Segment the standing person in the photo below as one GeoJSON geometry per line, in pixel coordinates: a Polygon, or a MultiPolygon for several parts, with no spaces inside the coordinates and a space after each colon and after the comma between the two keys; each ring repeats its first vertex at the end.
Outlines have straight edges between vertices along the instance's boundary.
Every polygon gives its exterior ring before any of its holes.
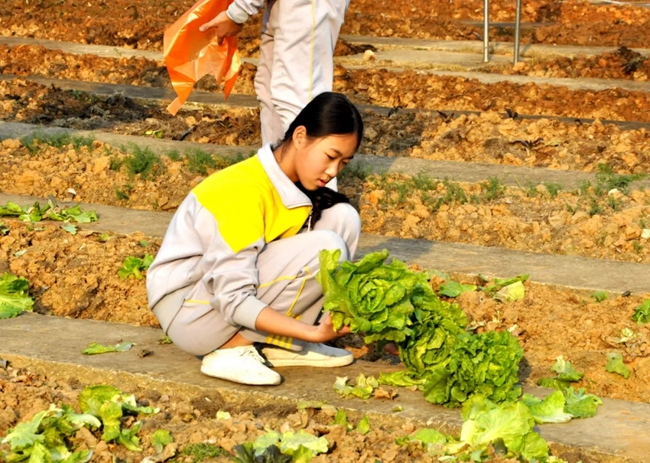
{"type": "MultiPolygon", "coordinates": [[[[260,114],[263,144],[279,142],[300,110],[314,97],[323,92],[333,91],[333,53],[350,0],[268,0],[264,14],[259,62],[255,79],[255,89],[261,108],[260,114]]],[[[204,31],[214,28],[218,37],[229,37],[239,33],[244,22],[263,7],[265,0],[234,0],[227,10],[202,26],[199,30],[204,31]]]]}
{"type": "Polygon", "coordinates": [[[346,328],[335,332],[328,314],[316,325],[324,300],[322,290],[315,278],[319,270],[318,254],[321,249],[341,249],[341,261],[352,259],[360,236],[360,217],[343,195],[323,187],[352,160],[362,138],[363,124],[358,110],[344,95],[327,92],[317,96],[299,113],[278,146],[266,144],[253,157],[213,174],[193,189],[177,210],[168,228],[158,255],[148,271],[146,279],[149,303],[165,332],[180,349],[202,358],[201,371],[208,375],[245,384],[280,384],[281,376],[267,365],[253,343],[264,343],[263,353],[272,366],[345,366],[354,360],[350,352],[320,344],[350,331],[346,328]]]}

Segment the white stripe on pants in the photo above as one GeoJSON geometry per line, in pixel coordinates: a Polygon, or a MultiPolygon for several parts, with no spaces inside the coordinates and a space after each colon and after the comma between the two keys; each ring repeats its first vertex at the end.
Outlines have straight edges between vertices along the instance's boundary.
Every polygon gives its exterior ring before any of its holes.
{"type": "MultiPolygon", "coordinates": [[[[318,252],[323,249],[341,249],[341,260],[351,260],[357,246],[360,233],[360,219],[358,213],[348,204],[338,204],[322,212],[322,217],[315,225],[312,231],[269,243],[259,255],[257,264],[260,284],[257,290],[257,298],[281,313],[287,314],[308,324],[314,324],[321,312],[324,299],[320,285],[315,279],[319,267],[318,252]]],[[[238,332],[251,342],[265,342],[296,350],[302,349],[302,342],[288,338],[271,337],[266,333],[228,324],[222,314],[203,302],[212,298],[210,293],[200,281],[196,286],[179,294],[166,296],[156,307],[157,312],[159,305],[184,303],[169,326],[167,333],[177,347],[194,355],[204,355],[219,348],[238,332]]],[[[164,308],[174,310],[177,306],[164,308]]]]}
{"type": "Polygon", "coordinates": [[[262,31],[259,62],[255,79],[255,89],[261,108],[262,143],[275,143],[283,138],[288,127],[302,109],[314,97],[321,93],[332,90],[333,80],[333,53],[350,0],[269,0],[265,10],[262,31]]]}

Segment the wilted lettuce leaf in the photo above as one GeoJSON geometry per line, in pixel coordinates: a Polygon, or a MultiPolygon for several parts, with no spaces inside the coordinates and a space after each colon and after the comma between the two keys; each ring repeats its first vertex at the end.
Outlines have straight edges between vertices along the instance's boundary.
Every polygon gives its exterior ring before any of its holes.
{"type": "Polygon", "coordinates": [[[565,360],[562,356],[558,356],[555,363],[550,369],[556,373],[557,373],[557,379],[563,381],[576,382],[581,380],[584,374],[574,369],[570,362],[565,360]]]}
{"type": "MultiPolygon", "coordinates": [[[[528,280],[529,276],[528,274],[524,274],[514,277],[502,279],[500,278],[495,278],[492,284],[487,286],[483,290],[488,294],[495,293],[507,286],[517,283],[522,283],[528,280]]],[[[487,282],[488,279],[480,275],[478,276],[487,282]]]]}
{"type": "Polygon", "coordinates": [[[495,293],[494,298],[499,301],[504,302],[513,302],[519,300],[524,299],[525,295],[525,287],[521,281],[517,281],[513,283],[503,287],[499,291],[495,293]]]}
{"type": "Polygon", "coordinates": [[[562,391],[557,390],[542,399],[540,399],[530,394],[524,394],[522,398],[523,403],[528,407],[531,414],[536,423],[563,423],[572,420],[572,415],[565,412],[565,397],[562,391]]]}
{"type": "Polygon", "coordinates": [[[38,222],[42,220],[69,221],[81,223],[87,223],[97,221],[98,217],[95,211],[82,211],[79,204],[69,208],[59,206],[56,202],[50,199],[46,205],[41,207],[38,202],[34,203],[31,207],[23,208],[17,204],[9,201],[5,206],[0,206],[0,216],[16,216],[23,221],[32,222],[38,222]]]}
{"type": "Polygon", "coordinates": [[[642,304],[635,308],[635,312],[632,316],[632,320],[637,322],[637,324],[641,325],[650,322],[650,299],[645,299],[642,304]]]}
{"type": "Polygon", "coordinates": [[[441,445],[447,443],[447,436],[440,432],[434,429],[427,428],[423,428],[412,434],[396,439],[396,443],[399,445],[404,445],[409,442],[417,442],[421,444],[426,447],[428,444],[441,445]]]}
{"type": "Polygon", "coordinates": [[[103,403],[108,402],[112,402],[114,398],[121,396],[122,392],[118,389],[109,385],[92,385],[84,388],[79,397],[79,406],[83,412],[91,414],[95,416],[99,416],[99,411],[103,403]]]}
{"type": "Polygon", "coordinates": [[[132,347],[134,343],[126,342],[119,343],[113,346],[108,346],[102,345],[98,343],[92,342],[89,346],[82,350],[82,354],[90,355],[107,353],[116,352],[124,352],[130,350],[132,347]]]}
{"type": "Polygon", "coordinates": [[[379,385],[378,381],[372,376],[367,377],[361,372],[356,379],[356,384],[353,386],[347,384],[348,377],[337,377],[337,378],[333,386],[336,392],[345,397],[355,396],[362,399],[367,399],[371,397],[374,391],[379,385]]]}
{"type": "Polygon", "coordinates": [[[77,430],[84,426],[96,427],[100,425],[99,421],[92,416],[76,414],[69,406],[64,405],[60,409],[51,404],[49,409],[36,414],[29,422],[21,423],[14,428],[9,430],[2,443],[10,443],[11,451],[4,456],[4,461],[11,463],[26,461],[33,463],[48,463],[52,462],[75,463],[86,463],[93,454],[87,450],[72,453],[68,448],[70,444],[68,439],[74,436],[77,430]]]}
{"type": "Polygon", "coordinates": [[[575,418],[586,418],[595,416],[597,413],[598,406],[602,405],[602,400],[595,395],[586,393],[584,388],[581,388],[576,391],[571,386],[564,391],[566,399],[565,412],[570,413],[575,418]]]}
{"type": "Polygon", "coordinates": [[[510,456],[520,454],[529,460],[548,457],[548,447],[545,441],[533,431],[534,420],[528,408],[523,402],[495,404],[491,401],[475,394],[471,399],[463,404],[463,417],[465,421],[462,426],[460,441],[468,445],[473,449],[486,449],[492,443],[502,441],[510,456]]]}
{"type": "Polygon", "coordinates": [[[17,316],[24,311],[33,311],[33,299],[28,295],[29,283],[25,278],[20,277],[4,272],[0,278],[0,319],[11,318],[17,316]]]}
{"type": "Polygon", "coordinates": [[[303,430],[296,432],[289,431],[282,434],[276,431],[271,431],[258,437],[252,444],[248,443],[236,450],[236,456],[235,461],[248,462],[254,462],[258,461],[269,462],[286,462],[308,463],[312,458],[318,454],[327,452],[329,447],[328,441],[323,437],[317,437],[303,430]],[[288,458],[281,457],[286,455],[288,458]]]}
{"type": "Polygon", "coordinates": [[[616,373],[622,376],[626,379],[628,379],[630,375],[630,371],[628,367],[624,364],[621,353],[607,353],[608,362],[606,368],[606,372],[616,373]]]}
{"type": "Polygon", "coordinates": [[[121,429],[117,441],[118,443],[124,445],[129,451],[139,452],[143,450],[140,446],[140,440],[137,434],[141,426],[141,422],[137,422],[130,428],[121,429]]]}
{"type": "Polygon", "coordinates": [[[564,390],[570,386],[571,382],[567,381],[560,380],[557,378],[551,378],[545,377],[539,379],[536,384],[541,387],[551,388],[560,390],[564,390]]]}
{"type": "Polygon", "coordinates": [[[28,447],[33,446],[36,442],[40,442],[44,441],[44,437],[39,431],[39,427],[42,420],[47,415],[48,411],[43,411],[36,414],[30,421],[21,423],[8,430],[7,434],[0,443],[9,443],[12,451],[24,449],[28,447]]]}
{"type": "Polygon", "coordinates": [[[103,433],[101,437],[103,441],[110,442],[120,437],[121,429],[121,424],[120,419],[123,415],[121,404],[110,401],[106,401],[100,406],[98,415],[103,424],[103,433]]]}
{"type": "Polygon", "coordinates": [[[313,456],[322,453],[327,453],[329,444],[326,438],[322,437],[317,437],[304,430],[300,430],[296,433],[289,431],[284,433],[279,444],[280,449],[283,454],[292,455],[302,447],[310,450],[313,456]]]}

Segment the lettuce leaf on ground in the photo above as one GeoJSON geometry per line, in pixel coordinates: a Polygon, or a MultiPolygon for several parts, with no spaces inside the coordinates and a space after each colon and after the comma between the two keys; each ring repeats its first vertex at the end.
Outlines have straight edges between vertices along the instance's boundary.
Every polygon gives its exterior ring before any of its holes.
{"type": "Polygon", "coordinates": [[[565,396],[562,391],[556,390],[543,399],[540,399],[530,394],[524,394],[522,398],[523,403],[528,407],[531,414],[536,423],[562,423],[569,422],[573,416],[565,411],[565,405],[566,401],[565,396]]]}
{"type": "Polygon", "coordinates": [[[134,344],[129,342],[122,342],[117,344],[113,346],[108,346],[102,345],[98,343],[92,342],[83,351],[82,349],[82,354],[89,355],[93,355],[106,353],[117,352],[125,352],[131,349],[134,344]]]}
{"type": "Polygon", "coordinates": [[[476,291],[477,287],[476,285],[467,284],[463,284],[455,281],[449,281],[440,285],[438,290],[438,294],[446,297],[455,298],[466,292],[476,291]]]}
{"type": "Polygon", "coordinates": [[[362,399],[367,399],[371,397],[374,391],[379,385],[378,381],[373,376],[366,377],[362,372],[357,376],[355,385],[351,385],[347,384],[348,378],[346,377],[337,377],[333,387],[337,393],[345,397],[355,396],[362,399]]]}
{"type": "Polygon", "coordinates": [[[0,278],[0,319],[12,318],[18,316],[24,311],[33,311],[33,299],[28,295],[29,283],[27,279],[4,272],[0,278]]]}
{"type": "Polygon", "coordinates": [[[565,360],[562,356],[558,356],[555,363],[550,369],[556,373],[557,373],[557,379],[563,381],[576,382],[581,380],[584,374],[574,369],[570,362],[565,360]]]}
{"type": "Polygon", "coordinates": [[[528,408],[523,402],[497,404],[479,395],[475,395],[463,405],[462,414],[464,421],[461,431],[460,441],[468,445],[473,449],[487,449],[490,444],[501,440],[507,449],[507,456],[523,455],[528,460],[544,458],[548,456],[549,450],[545,441],[533,429],[535,421],[528,408]]]}
{"type": "Polygon", "coordinates": [[[97,221],[98,217],[95,211],[83,211],[79,204],[68,208],[60,206],[53,198],[50,198],[47,203],[42,207],[38,201],[29,207],[23,208],[17,204],[9,201],[5,206],[0,206],[0,216],[12,216],[17,217],[21,220],[29,222],[37,222],[44,220],[64,221],[82,223],[87,223],[97,221]]]}
{"type": "Polygon", "coordinates": [[[632,316],[632,320],[636,322],[640,325],[650,322],[650,299],[645,299],[642,304],[636,307],[633,315],[632,316]]]}
{"type": "Polygon", "coordinates": [[[76,414],[69,406],[63,405],[61,409],[51,405],[49,409],[38,413],[28,422],[20,423],[8,431],[7,435],[1,442],[10,444],[10,452],[4,455],[7,462],[14,462],[27,461],[37,463],[57,462],[76,463],[85,463],[91,458],[92,452],[87,450],[75,452],[71,452],[72,440],[77,431],[82,427],[98,428],[100,424],[96,418],[86,415],[76,414]]]}
{"type": "Polygon", "coordinates": [[[276,431],[270,431],[266,434],[260,436],[251,444],[246,442],[245,446],[237,450],[237,457],[241,459],[235,461],[259,461],[257,460],[250,460],[250,454],[261,461],[289,461],[301,463],[307,463],[315,456],[322,453],[327,453],[329,446],[329,442],[323,437],[317,437],[304,430],[300,430],[296,432],[290,431],[281,434],[276,431]],[[275,455],[274,459],[269,460],[263,458],[275,455]],[[289,457],[285,458],[280,457],[280,454],[289,457]]]}
{"type": "Polygon", "coordinates": [[[79,397],[79,406],[83,412],[101,419],[103,426],[102,440],[107,442],[116,441],[132,449],[139,448],[139,441],[136,435],[139,428],[134,425],[131,429],[121,429],[121,418],[126,414],[154,414],[160,410],[154,408],[138,406],[134,395],[124,393],[111,385],[95,385],[84,388],[79,397]]]}
{"type": "Polygon", "coordinates": [[[606,367],[606,371],[611,373],[615,373],[620,375],[627,379],[629,378],[630,374],[630,369],[624,364],[621,353],[608,353],[607,355],[608,361],[606,367]]]}
{"type": "Polygon", "coordinates": [[[586,418],[595,416],[597,413],[598,406],[602,405],[602,400],[595,395],[586,393],[584,388],[581,388],[576,391],[572,387],[568,387],[564,392],[566,400],[565,408],[565,412],[570,414],[575,418],[586,418]]]}
{"type": "Polygon", "coordinates": [[[154,256],[147,253],[143,258],[132,256],[127,257],[124,261],[122,267],[118,270],[118,274],[121,280],[125,280],[131,276],[138,280],[144,279],[142,272],[148,269],[153,262],[154,256]]]}

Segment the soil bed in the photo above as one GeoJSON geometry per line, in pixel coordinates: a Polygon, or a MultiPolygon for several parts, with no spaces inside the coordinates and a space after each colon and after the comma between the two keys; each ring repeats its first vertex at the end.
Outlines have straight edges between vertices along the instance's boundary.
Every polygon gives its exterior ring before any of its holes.
{"type": "MultiPolygon", "coordinates": [[[[390,156],[409,156],[428,159],[478,162],[596,172],[599,164],[608,164],[617,174],[647,173],[650,162],[650,132],[645,129],[623,130],[613,125],[568,123],[552,119],[528,120],[505,118],[492,111],[476,115],[453,117],[453,110],[444,112],[409,112],[396,110],[389,117],[370,111],[364,111],[365,137],[360,153],[390,156]]],[[[139,103],[119,94],[108,97],[99,97],[82,92],[66,91],[16,79],[10,82],[0,82],[0,119],[80,129],[107,131],[131,135],[149,135],[162,138],[225,145],[259,146],[259,111],[248,109],[183,110],[174,118],[160,105],[139,103]]]]}
{"type": "MultiPolygon", "coordinates": [[[[557,356],[563,355],[586,374],[580,385],[587,387],[590,392],[607,397],[646,402],[650,401],[650,389],[646,386],[650,380],[650,325],[639,326],[630,319],[634,310],[648,295],[634,295],[627,297],[613,295],[598,304],[586,293],[526,282],[526,298],[518,302],[500,303],[481,292],[464,293],[458,300],[479,330],[509,329],[517,337],[524,349],[525,358],[520,374],[521,380],[531,385],[541,377],[551,375],[550,368],[557,356]],[[629,379],[605,372],[606,352],[620,351],[633,372],[629,379]],[[629,328],[634,335],[624,342],[620,341],[622,328],[629,328]]],[[[119,280],[117,272],[124,258],[129,255],[143,256],[146,251],[154,255],[161,240],[138,235],[124,236],[109,234],[101,239],[98,234],[87,235],[81,226],[78,235],[70,235],[57,224],[38,224],[37,229],[29,230],[25,224],[15,220],[6,220],[10,232],[5,236],[0,236],[0,262],[8,262],[6,270],[30,280],[33,293],[37,296],[36,311],[59,316],[95,319],[149,326],[158,326],[147,307],[144,280],[119,280]],[[149,244],[146,249],[140,243],[144,237],[149,244]],[[16,257],[18,251],[27,251],[16,257]]],[[[389,359],[377,354],[373,346],[364,346],[359,337],[349,336],[338,343],[351,349],[357,358],[375,361],[389,359]]],[[[474,278],[463,281],[476,283],[474,278]]]]}
{"type": "MultiPolygon", "coordinates": [[[[550,183],[506,188],[496,177],[477,184],[462,184],[420,176],[392,175],[368,175],[352,169],[341,177],[341,188],[360,208],[364,231],[391,236],[477,244],[548,253],[575,254],[589,257],[650,263],[650,191],[633,190],[628,184],[630,178],[602,173],[599,181],[574,191],[562,191],[562,186],[550,183]]],[[[145,149],[132,149],[129,154],[98,141],[78,140],[76,149],[70,144],[60,148],[37,142],[31,144],[17,140],[4,140],[0,149],[0,158],[6,168],[0,175],[0,190],[7,193],[32,195],[42,197],[52,194],[59,199],[70,199],[69,188],[75,192],[74,200],[140,209],[174,211],[190,190],[211,173],[236,161],[196,152],[183,156],[179,152],[160,157],[145,149]]]]}
{"type": "MultiPolygon", "coordinates": [[[[615,88],[597,91],[576,90],[544,84],[517,84],[509,82],[486,84],[462,77],[429,75],[410,70],[398,73],[384,69],[349,70],[337,65],[335,72],[334,90],[348,94],[355,102],[390,107],[414,108],[447,111],[459,110],[478,111],[493,110],[503,112],[507,110],[524,114],[631,121],[650,122],[650,115],[646,109],[650,104],[650,93],[615,88]]],[[[26,65],[24,59],[14,63],[6,47],[4,57],[0,52],[0,66],[4,63],[6,72],[14,70],[21,74],[32,74],[52,76],[52,71],[45,68],[60,69],[55,76],[92,81],[135,84],[151,86],[169,86],[165,70],[159,63],[141,58],[114,60],[89,56],[65,56],[59,52],[41,50],[47,57],[45,67],[26,65]],[[119,64],[116,70],[112,65],[116,60],[119,64]]],[[[247,65],[237,85],[237,90],[248,95],[253,93],[254,66],[247,65]]],[[[207,90],[218,90],[214,80],[210,78],[200,84],[200,88],[207,90]]],[[[33,52],[26,53],[30,63],[40,53],[36,47],[33,52]]],[[[30,117],[25,114],[12,114],[20,120],[30,117]]],[[[19,111],[20,104],[27,102],[16,101],[13,108],[19,111]]],[[[22,91],[14,92],[14,97],[21,96],[22,91]]],[[[9,111],[10,105],[5,104],[4,112],[9,111]]],[[[5,96],[8,90],[3,86],[5,96]]]]}
{"type": "MultiPolygon", "coordinates": [[[[115,461],[136,462],[148,456],[152,458],[156,454],[150,436],[160,428],[171,432],[174,442],[166,446],[164,452],[167,458],[174,456],[175,463],[233,462],[228,453],[237,445],[252,441],[271,430],[282,432],[304,430],[317,436],[324,436],[332,449],[328,454],[312,459],[312,463],[359,461],[364,462],[384,461],[405,462],[418,461],[429,462],[436,461],[417,445],[397,446],[394,439],[412,432],[417,428],[412,422],[404,421],[402,425],[371,425],[371,431],[365,435],[344,429],[342,425],[333,425],[334,415],[328,411],[308,409],[300,413],[295,407],[280,403],[263,406],[245,402],[237,403],[228,402],[217,392],[188,394],[182,392],[162,393],[150,386],[144,385],[124,392],[135,394],[139,404],[159,408],[160,412],[154,415],[139,415],[142,426],[138,433],[143,452],[131,452],[121,445],[100,440],[100,432],[93,433],[85,429],[78,432],[73,440],[79,450],[94,449],[92,462],[111,463],[115,461]],[[230,419],[215,419],[218,411],[230,413],[230,419]]],[[[73,376],[51,378],[25,369],[9,368],[0,371],[0,436],[4,437],[9,429],[31,418],[40,411],[47,410],[50,404],[69,404],[79,413],[78,396],[86,385],[73,376]]],[[[129,417],[121,426],[130,427],[135,420],[129,417]]],[[[0,445],[0,452],[10,449],[8,444],[0,445]]],[[[355,425],[360,418],[350,416],[351,423],[355,425]]],[[[507,461],[500,459],[492,459],[488,461],[507,461]]]]}
{"type": "MultiPolygon", "coordinates": [[[[36,4],[25,3],[21,0],[11,0],[4,3],[0,11],[0,34],[7,36],[20,36],[156,50],[162,50],[163,31],[195,2],[186,0],[171,0],[162,5],[156,2],[143,2],[128,0],[77,3],[70,0],[51,0],[36,4]]],[[[526,29],[522,31],[522,42],[585,45],[643,47],[650,48],[650,38],[646,33],[650,18],[649,9],[614,5],[593,5],[586,1],[574,0],[560,3],[544,0],[527,2],[522,12],[522,22],[549,24],[534,30],[526,29]]],[[[483,2],[472,0],[458,4],[440,0],[431,2],[422,0],[404,2],[356,0],[351,2],[342,30],[342,34],[349,34],[453,40],[480,40],[482,36],[482,25],[462,22],[469,20],[480,21],[483,17],[483,2]]],[[[248,21],[240,35],[240,48],[245,56],[255,55],[258,51],[261,15],[256,15],[248,21]]],[[[490,4],[490,21],[514,21],[514,3],[501,0],[490,4]]],[[[492,28],[491,38],[498,41],[512,41],[513,28],[492,28]]]]}
{"type": "MultiPolygon", "coordinates": [[[[82,55],[55,50],[36,45],[24,45],[14,46],[0,45],[0,73],[25,77],[32,76],[40,76],[52,78],[144,86],[172,88],[164,62],[152,60],[143,57],[121,58],[109,58],[86,54],[82,55]]],[[[583,78],[624,79],[642,82],[647,81],[650,74],[650,59],[625,47],[621,47],[616,52],[590,56],[547,58],[534,58],[522,61],[516,65],[491,65],[481,69],[483,72],[555,78],[583,78]]],[[[242,72],[233,91],[237,94],[254,94],[253,82],[256,66],[245,62],[242,72]]],[[[196,89],[211,91],[221,91],[213,78],[208,76],[197,83],[196,89]]],[[[343,74],[343,69],[339,69],[339,75],[343,74]]]]}

